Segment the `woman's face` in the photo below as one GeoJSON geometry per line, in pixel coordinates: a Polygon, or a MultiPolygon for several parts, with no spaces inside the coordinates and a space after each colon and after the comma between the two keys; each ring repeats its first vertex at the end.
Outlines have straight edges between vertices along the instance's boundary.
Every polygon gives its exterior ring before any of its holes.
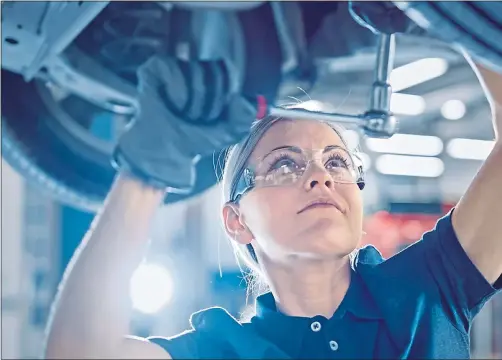
{"type": "MultiPolygon", "coordinates": [[[[292,257],[319,258],[337,256],[342,257],[352,252],[357,246],[361,238],[362,228],[362,198],[357,184],[349,183],[336,183],[324,166],[323,160],[318,160],[308,166],[305,172],[293,185],[256,187],[242,197],[237,210],[239,220],[247,234],[237,241],[243,241],[247,238],[252,242],[258,257],[266,257],[271,260],[282,261],[292,257]],[[308,204],[317,200],[328,200],[336,205],[316,206],[305,209],[308,204]]],[[[273,149],[283,146],[294,146],[305,150],[322,149],[331,146],[345,147],[339,136],[329,125],[315,121],[294,120],[296,121],[279,121],[270,128],[259,141],[251,156],[249,165],[255,169],[273,149]]]]}

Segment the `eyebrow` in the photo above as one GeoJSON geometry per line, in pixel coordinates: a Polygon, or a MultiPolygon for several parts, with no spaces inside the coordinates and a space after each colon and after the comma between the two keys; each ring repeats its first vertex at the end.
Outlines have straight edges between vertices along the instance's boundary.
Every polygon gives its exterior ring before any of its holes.
{"type": "MultiPolygon", "coordinates": [[[[270,151],[265,155],[261,158],[263,159],[267,158],[272,152],[279,150],[286,149],[292,151],[296,153],[302,153],[302,149],[300,147],[291,145],[284,145],[275,148],[270,151]]],[[[337,145],[329,145],[324,148],[323,153],[336,149],[341,149],[346,150],[343,146],[337,145]]]]}
{"type": "Polygon", "coordinates": [[[282,146],[281,146],[274,148],[259,159],[263,160],[266,159],[269,155],[275,151],[280,150],[286,149],[300,154],[302,153],[302,151],[299,147],[291,145],[284,145],[282,146]]]}
{"type": "Polygon", "coordinates": [[[325,147],[323,152],[326,153],[328,151],[335,149],[341,149],[347,151],[347,150],[344,146],[336,145],[329,145],[325,147]]]}
{"type": "Polygon", "coordinates": [[[284,149],[292,150],[294,152],[299,152],[303,151],[299,147],[291,145],[283,145],[285,146],[280,146],[273,149],[267,154],[269,154],[274,151],[284,149]]]}

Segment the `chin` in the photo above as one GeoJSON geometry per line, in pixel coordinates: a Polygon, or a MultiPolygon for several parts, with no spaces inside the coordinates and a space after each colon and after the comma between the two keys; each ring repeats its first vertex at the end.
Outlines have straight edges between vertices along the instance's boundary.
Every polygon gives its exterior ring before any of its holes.
{"type": "Polygon", "coordinates": [[[328,217],[320,218],[318,217],[312,221],[309,221],[307,225],[302,232],[309,237],[326,237],[330,238],[334,236],[337,237],[341,237],[352,236],[351,231],[349,228],[348,223],[345,219],[341,220],[336,218],[328,217]]]}
{"type": "Polygon", "coordinates": [[[336,256],[342,257],[351,254],[357,247],[359,242],[353,232],[346,226],[341,226],[339,225],[326,228],[320,226],[318,227],[312,227],[302,233],[304,234],[299,237],[298,250],[303,253],[311,254],[317,257],[336,256]]]}

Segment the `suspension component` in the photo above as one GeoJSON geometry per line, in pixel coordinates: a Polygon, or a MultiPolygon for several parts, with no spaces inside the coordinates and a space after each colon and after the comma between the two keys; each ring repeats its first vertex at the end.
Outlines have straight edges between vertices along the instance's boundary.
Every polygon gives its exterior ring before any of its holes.
{"type": "Polygon", "coordinates": [[[100,41],[99,54],[109,68],[121,76],[129,80],[135,81],[136,71],[139,66],[156,53],[165,52],[168,46],[168,20],[169,12],[155,3],[142,2],[134,3],[129,2],[123,3],[118,2],[109,6],[104,22],[95,35],[100,41]]]}

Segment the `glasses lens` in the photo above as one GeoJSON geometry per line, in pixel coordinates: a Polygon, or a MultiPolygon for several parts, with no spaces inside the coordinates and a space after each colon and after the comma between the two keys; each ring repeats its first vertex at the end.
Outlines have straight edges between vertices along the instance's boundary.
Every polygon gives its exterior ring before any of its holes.
{"type": "Polygon", "coordinates": [[[307,167],[310,162],[316,162],[322,164],[332,177],[334,182],[347,183],[355,183],[358,177],[352,157],[349,152],[341,148],[333,148],[328,150],[302,151],[296,148],[288,148],[273,151],[264,158],[257,167],[255,180],[257,186],[277,186],[294,184],[302,177],[307,167]]]}
{"type": "Polygon", "coordinates": [[[323,163],[326,170],[330,173],[333,178],[334,182],[353,183],[357,180],[357,171],[356,171],[352,156],[345,150],[341,148],[333,148],[323,154],[323,163]]]}
{"type": "Polygon", "coordinates": [[[308,161],[303,153],[294,149],[280,149],[272,152],[263,159],[257,169],[256,185],[261,186],[276,186],[292,184],[296,182],[303,174],[308,161]]]}

